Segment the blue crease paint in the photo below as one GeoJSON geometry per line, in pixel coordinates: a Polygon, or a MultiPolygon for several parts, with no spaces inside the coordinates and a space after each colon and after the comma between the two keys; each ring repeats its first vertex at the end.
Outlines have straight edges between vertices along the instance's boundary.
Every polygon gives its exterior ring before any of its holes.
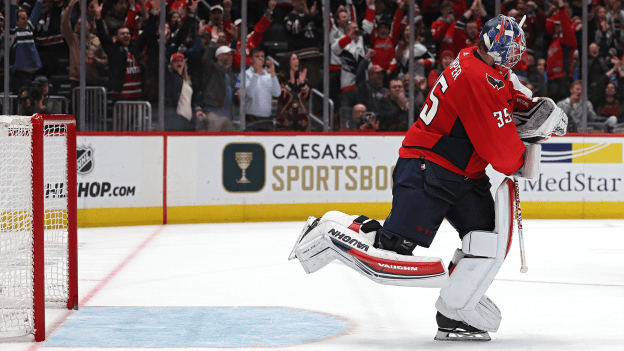
{"type": "Polygon", "coordinates": [[[280,307],[91,307],[83,307],[69,318],[43,345],[48,346],[107,347],[274,347],[294,345],[323,339],[340,334],[347,330],[348,324],[344,319],[316,312],[280,307]]]}

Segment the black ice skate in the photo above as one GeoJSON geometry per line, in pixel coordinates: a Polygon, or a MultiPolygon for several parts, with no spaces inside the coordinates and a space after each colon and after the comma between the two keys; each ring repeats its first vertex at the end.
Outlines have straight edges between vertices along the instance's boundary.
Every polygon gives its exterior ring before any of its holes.
{"type": "Polygon", "coordinates": [[[436,314],[436,319],[438,326],[438,331],[434,339],[440,341],[490,341],[491,339],[488,332],[470,326],[461,321],[457,321],[446,317],[439,312],[436,314]]]}

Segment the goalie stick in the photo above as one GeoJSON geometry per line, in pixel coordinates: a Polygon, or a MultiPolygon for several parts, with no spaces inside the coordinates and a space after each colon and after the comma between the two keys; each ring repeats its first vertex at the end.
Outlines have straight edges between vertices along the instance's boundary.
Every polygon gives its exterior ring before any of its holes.
{"type": "Polygon", "coordinates": [[[521,207],[519,195],[519,188],[518,181],[517,177],[514,177],[514,184],[516,196],[516,216],[518,228],[518,237],[520,249],[521,266],[520,273],[528,273],[528,268],[526,262],[524,243],[523,236],[522,216],[521,211],[521,207]]]}

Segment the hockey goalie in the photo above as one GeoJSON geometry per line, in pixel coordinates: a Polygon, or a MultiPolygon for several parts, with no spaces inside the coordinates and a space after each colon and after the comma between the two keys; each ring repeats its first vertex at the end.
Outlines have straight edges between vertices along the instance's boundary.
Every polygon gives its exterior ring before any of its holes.
{"type": "Polygon", "coordinates": [[[441,288],[436,304],[438,331],[434,339],[444,341],[489,341],[490,334],[498,330],[503,315],[495,303],[485,294],[503,264],[511,245],[517,201],[517,188],[511,178],[506,178],[492,195],[490,182],[484,170],[489,163],[496,170],[509,176],[533,179],[539,177],[540,144],[554,134],[564,135],[568,118],[550,99],[533,97],[512,72],[511,67],[519,61],[525,49],[525,40],[522,25],[501,14],[485,24],[477,46],[462,50],[452,64],[445,69],[431,90],[420,112],[419,118],[405,135],[393,175],[393,191],[392,210],[383,224],[366,217],[331,211],[318,218],[310,217],[299,236],[288,259],[297,258],[307,273],[314,273],[335,259],[377,283],[410,287],[441,288]],[[422,252],[429,248],[444,218],[457,230],[460,242],[447,267],[440,258],[423,256],[422,252]]]}

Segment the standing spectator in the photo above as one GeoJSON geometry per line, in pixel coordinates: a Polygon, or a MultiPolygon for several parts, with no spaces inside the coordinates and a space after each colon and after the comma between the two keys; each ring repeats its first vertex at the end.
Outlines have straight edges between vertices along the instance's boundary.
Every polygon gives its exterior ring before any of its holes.
{"type": "Polygon", "coordinates": [[[231,114],[236,77],[232,71],[233,51],[230,47],[224,45],[217,48],[218,35],[211,38],[212,39],[202,58],[202,69],[204,88],[202,94],[202,102],[205,115],[204,119],[198,119],[198,130],[219,131],[226,131],[233,130],[233,125],[231,121],[231,114]]]}
{"type": "MultiPolygon", "coordinates": [[[[272,15],[277,3],[271,0],[268,4],[267,10],[254,27],[254,29],[251,33],[247,35],[246,42],[246,66],[251,66],[251,50],[260,46],[264,34],[270,26],[273,20],[272,15]]],[[[233,27],[234,34],[233,36],[237,39],[236,50],[233,56],[233,63],[232,65],[233,69],[238,70],[241,65],[241,53],[242,41],[240,38],[241,25],[242,20],[236,20],[234,28],[233,27]]]]}
{"type": "Polygon", "coordinates": [[[286,56],[282,66],[281,82],[282,90],[279,102],[279,108],[277,120],[286,130],[309,131],[310,129],[307,101],[310,95],[310,89],[307,84],[307,69],[301,69],[298,57],[296,53],[292,53],[286,56]]]}
{"type": "Polygon", "coordinates": [[[528,76],[529,81],[534,87],[534,92],[533,96],[538,96],[542,97],[544,96],[548,96],[547,86],[546,63],[546,59],[538,59],[537,64],[529,69],[528,76]]]}
{"type": "Polygon", "coordinates": [[[68,52],[68,46],[63,42],[63,38],[61,32],[61,14],[63,10],[63,0],[43,0],[42,5],[42,10],[39,22],[35,24],[34,39],[38,52],[42,62],[42,68],[39,73],[49,77],[58,74],[61,69],[58,58],[67,58],[68,52]]]}
{"type": "MultiPolygon", "coordinates": [[[[187,9],[190,4],[190,2],[186,0],[168,0],[167,3],[167,10],[168,18],[174,21],[173,22],[177,21],[179,26],[185,20],[186,16],[187,9]]],[[[175,32],[174,26],[172,24],[172,32],[175,32]]]]}
{"type": "Polygon", "coordinates": [[[453,51],[455,55],[465,48],[470,47],[475,45],[477,41],[479,32],[479,28],[481,24],[487,22],[487,13],[483,7],[480,0],[475,0],[471,8],[466,11],[456,23],[453,32],[453,51]]]}
{"type": "MultiPolygon", "coordinates": [[[[159,73],[159,51],[160,47],[159,43],[160,31],[158,27],[156,36],[151,36],[148,40],[146,48],[147,65],[146,90],[145,98],[152,104],[157,104],[159,93],[158,89],[159,73]]],[[[165,23],[165,54],[164,58],[168,60],[173,54],[178,52],[183,43],[189,35],[191,29],[197,22],[195,19],[195,12],[198,6],[199,0],[191,0],[185,10],[187,14],[183,23],[176,33],[172,33],[171,28],[168,23],[165,23]]],[[[165,66],[168,66],[169,62],[167,60],[165,66]]]]}
{"type": "Polygon", "coordinates": [[[409,102],[406,96],[403,83],[400,79],[394,79],[390,81],[389,95],[382,99],[382,112],[378,113],[379,125],[378,131],[407,131],[408,127],[408,118],[409,102]]]}
{"type": "MultiPolygon", "coordinates": [[[[426,46],[422,43],[423,37],[415,33],[414,38],[415,38],[414,45],[414,58],[415,62],[414,73],[421,77],[425,77],[425,70],[431,68],[435,62],[435,58],[433,54],[429,52],[426,46]]],[[[409,25],[405,27],[402,38],[399,42],[396,49],[397,72],[400,79],[402,76],[409,72],[409,44],[408,46],[410,31],[412,27],[409,25]]]]}
{"type": "Polygon", "coordinates": [[[447,0],[442,2],[440,6],[440,16],[437,20],[432,23],[431,28],[431,33],[434,40],[437,46],[439,47],[447,31],[455,21],[453,10],[453,3],[447,0]]]}
{"type": "Polygon", "coordinates": [[[447,50],[442,52],[440,56],[440,61],[435,68],[430,71],[428,78],[428,86],[431,90],[437,81],[439,76],[453,61],[455,57],[452,51],[447,50]]]}
{"type": "Polygon", "coordinates": [[[204,29],[213,35],[211,36],[215,36],[217,32],[221,32],[225,33],[228,43],[232,41],[232,37],[231,33],[232,28],[231,11],[232,4],[231,0],[223,0],[223,6],[217,5],[212,6],[210,13],[208,25],[204,29]]]}
{"type": "Polygon", "coordinates": [[[285,25],[289,51],[294,51],[307,48],[314,48],[318,49],[320,46],[322,34],[318,28],[322,28],[322,18],[317,10],[317,4],[316,0],[309,10],[305,0],[291,0],[293,11],[286,15],[284,19],[284,25],[285,25]]]}
{"type": "MultiPolygon", "coordinates": [[[[604,97],[600,104],[597,106],[596,111],[597,114],[602,117],[608,117],[613,116],[617,119],[616,123],[624,123],[624,111],[622,107],[622,103],[617,99],[616,94],[616,86],[613,82],[609,82],[606,87],[604,93],[604,97]]],[[[608,132],[612,132],[612,128],[611,130],[605,130],[608,132]]]]}
{"type": "Polygon", "coordinates": [[[26,11],[22,8],[18,9],[17,0],[11,0],[10,8],[11,12],[10,25],[10,61],[12,68],[10,83],[10,88],[12,92],[17,93],[18,89],[23,85],[28,84],[33,80],[36,71],[42,67],[41,61],[33,39],[34,23],[38,22],[41,11],[42,3],[40,0],[36,1],[29,19],[26,11]]]}
{"type": "MultiPolygon", "coordinates": [[[[341,75],[341,103],[342,107],[351,107],[355,104],[357,99],[356,91],[356,73],[360,63],[368,53],[365,52],[363,40],[359,32],[359,27],[357,23],[352,22],[345,28],[345,36],[332,44],[331,49],[334,54],[339,56],[342,62],[341,75]]],[[[370,55],[367,59],[370,59],[370,55]]]]}
{"type": "Polygon", "coordinates": [[[518,0],[516,8],[509,11],[508,15],[514,18],[518,24],[526,14],[526,18],[522,28],[525,34],[526,46],[526,52],[533,57],[535,56],[534,50],[535,46],[535,42],[539,34],[544,32],[545,28],[544,24],[546,23],[546,14],[534,1],[526,0],[518,0]]]}
{"type": "Polygon", "coordinates": [[[144,92],[144,88],[146,76],[146,66],[142,54],[150,36],[154,36],[156,32],[157,23],[160,6],[160,0],[151,0],[152,9],[144,30],[140,35],[137,41],[132,42],[130,31],[127,27],[122,27],[117,30],[116,41],[114,42],[106,32],[103,21],[101,18],[102,5],[96,6],[96,17],[97,35],[107,56],[109,61],[110,77],[110,86],[113,98],[127,100],[136,100],[142,98],[144,92]]]}
{"type": "MultiPolygon", "coordinates": [[[[1,40],[0,47],[0,80],[1,78],[3,82],[4,80],[4,73],[5,75],[4,68],[5,53],[4,42],[4,25],[5,25],[4,21],[4,17],[1,13],[0,16],[0,42],[1,40]]],[[[0,84],[0,92],[4,92],[4,84],[0,84]]]]}
{"type": "Polygon", "coordinates": [[[106,25],[109,35],[114,36],[120,28],[126,26],[126,18],[128,14],[128,5],[127,0],[111,0],[112,7],[106,16],[104,21],[106,25]]]}
{"type": "Polygon", "coordinates": [[[606,57],[611,49],[615,52],[616,48],[613,28],[606,22],[606,10],[604,6],[593,6],[593,20],[589,22],[588,35],[588,42],[598,44],[600,48],[600,57],[606,57]]]}
{"type": "Polygon", "coordinates": [[[553,35],[553,40],[548,49],[547,69],[548,79],[548,96],[555,101],[563,100],[572,80],[572,57],[573,53],[577,48],[577,44],[573,29],[569,19],[567,10],[564,4],[567,0],[558,0],[559,10],[553,17],[548,19],[546,25],[547,32],[553,35]]]}
{"type": "Polygon", "coordinates": [[[591,43],[588,50],[587,77],[588,99],[595,105],[599,103],[604,93],[606,83],[609,81],[610,77],[616,70],[610,70],[605,58],[599,55],[600,51],[599,45],[595,43],[591,43]]]}
{"type": "Polygon", "coordinates": [[[174,53],[171,57],[169,66],[165,76],[165,83],[167,88],[165,91],[165,131],[194,131],[196,123],[194,112],[196,110],[199,117],[205,117],[201,109],[195,109],[192,103],[193,92],[192,83],[187,71],[186,62],[183,54],[178,53],[174,53]]]}
{"type": "MultiPolygon", "coordinates": [[[[568,121],[567,132],[578,132],[582,122],[582,118],[583,110],[581,101],[582,95],[582,80],[573,81],[570,91],[570,96],[561,101],[557,102],[557,106],[561,108],[568,116],[568,121]]],[[[594,122],[596,119],[596,115],[592,103],[587,100],[587,122],[594,122]]]]}
{"type": "MultiPolygon", "coordinates": [[[[63,15],[61,23],[62,32],[70,51],[70,64],[69,68],[70,90],[73,94],[73,89],[80,84],[80,44],[81,26],[82,18],[77,18],[73,31],[70,22],[71,13],[75,5],[79,0],[70,0],[70,1],[63,15]]],[[[95,25],[94,23],[86,23],[86,30],[87,35],[86,44],[86,85],[96,85],[98,80],[98,67],[103,67],[108,65],[108,58],[105,53],[98,37],[93,33],[95,25]]],[[[97,0],[93,0],[93,2],[97,3],[97,0]]]]}
{"type": "MultiPolygon", "coordinates": [[[[330,47],[345,35],[345,30],[348,24],[356,21],[356,15],[354,7],[351,0],[346,0],[346,6],[339,6],[330,22],[331,28],[329,36],[330,43],[330,47]]],[[[341,59],[335,52],[330,50],[330,65],[329,69],[330,83],[330,99],[334,102],[335,110],[340,111],[340,81],[342,65],[341,59]]]]}
{"type": "Polygon", "coordinates": [[[619,46],[618,50],[622,52],[622,44],[624,41],[624,27],[623,29],[624,21],[624,10],[622,9],[622,5],[621,0],[611,0],[609,4],[609,10],[606,15],[606,21],[614,31],[614,37],[619,46]]]}
{"type": "MultiPolygon", "coordinates": [[[[427,79],[425,79],[415,74],[414,79],[414,107],[416,111],[419,111],[423,105],[427,96],[429,92],[428,83],[427,79]]],[[[405,74],[403,78],[403,85],[406,96],[409,92],[409,88],[410,78],[409,74],[405,74]]],[[[419,118],[416,115],[415,118],[419,118]]]]}
{"type": "Polygon", "coordinates": [[[371,59],[375,54],[374,49],[369,49],[365,57],[365,59],[360,62],[357,72],[356,81],[357,86],[356,90],[357,98],[357,102],[366,105],[367,111],[372,112],[379,113],[383,107],[381,101],[388,93],[388,89],[384,87],[383,83],[384,75],[384,71],[381,66],[372,64],[371,59]],[[368,79],[365,78],[368,74],[368,79]]]}
{"type": "Polygon", "coordinates": [[[398,7],[395,12],[391,25],[389,18],[383,16],[378,20],[376,27],[374,24],[375,9],[374,0],[366,0],[368,7],[367,14],[362,23],[362,27],[370,36],[370,41],[372,48],[376,53],[372,58],[372,64],[380,66],[384,69],[386,76],[390,76],[396,71],[395,48],[398,42],[400,33],[400,22],[403,17],[403,11],[402,9],[405,5],[404,0],[397,0],[398,7]]]}
{"type": "Polygon", "coordinates": [[[255,48],[251,50],[252,64],[246,71],[245,91],[246,99],[246,116],[247,130],[256,131],[261,130],[270,131],[275,129],[274,117],[272,119],[272,99],[279,97],[281,93],[281,89],[278,78],[276,76],[275,66],[272,60],[265,60],[265,52],[260,48],[255,48]],[[263,68],[266,63],[266,69],[263,68]]]}

